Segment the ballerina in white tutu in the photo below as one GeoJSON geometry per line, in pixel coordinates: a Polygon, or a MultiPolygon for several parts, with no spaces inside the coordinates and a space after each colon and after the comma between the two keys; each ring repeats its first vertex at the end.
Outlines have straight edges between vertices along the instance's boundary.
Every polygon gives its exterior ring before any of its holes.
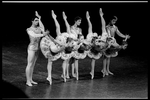
{"type": "Polygon", "coordinates": [[[43,38],[42,37],[41,44],[41,48],[42,52],[47,59],[48,57],[48,62],[47,66],[48,74],[47,80],[48,80],[51,86],[52,83],[52,77],[51,73],[52,69],[52,62],[57,60],[62,57],[62,53],[65,49],[67,44],[66,43],[66,38],[69,37],[68,33],[64,32],[65,33],[61,33],[60,28],[60,26],[56,18],[57,17],[52,9],[52,17],[54,20],[56,27],[56,33],[57,35],[55,40],[50,34],[46,36],[43,38]]]}
{"type": "MultiPolygon", "coordinates": [[[[78,42],[79,38],[78,40],[79,34],[83,39],[82,35],[83,37],[82,32],[81,28],[77,27],[81,24],[81,20],[83,20],[79,17],[76,17],[75,20],[75,22],[73,26],[70,26],[67,20],[67,15],[66,17],[65,12],[63,12],[63,17],[67,28],[67,32],[69,33],[71,38],[73,39],[74,45],[74,50],[77,50],[79,47],[79,40],[78,42]]],[[[72,67],[72,75],[74,78],[75,76],[78,81],[78,59],[72,58],[74,59],[70,59],[73,60],[72,67]]],[[[69,70],[69,62],[70,58],[68,61],[68,63],[67,70],[69,70]]],[[[67,71],[67,74],[68,72],[67,76],[69,76],[69,72],[67,71]]]]}
{"type": "Polygon", "coordinates": [[[114,37],[116,32],[117,34],[117,35],[123,38],[125,38],[125,41],[129,38],[131,37],[128,35],[124,35],[121,33],[120,32],[117,27],[118,26],[113,25],[116,23],[117,19],[118,18],[111,20],[111,21],[106,27],[106,25],[105,21],[103,17],[103,13],[101,8],[100,7],[99,13],[101,18],[102,26],[102,35],[101,39],[107,42],[108,43],[108,47],[103,53],[104,57],[103,62],[103,70],[102,68],[103,78],[105,75],[109,75],[109,74],[113,75],[112,71],[111,73],[109,69],[110,61],[110,57],[116,57],[118,55],[118,51],[123,48],[124,49],[126,48],[127,44],[121,45],[120,45],[117,43],[115,38],[114,37]]]}
{"type": "Polygon", "coordinates": [[[89,25],[88,31],[87,40],[89,44],[91,47],[91,48],[88,53],[88,55],[91,59],[92,60],[91,63],[91,70],[90,75],[91,73],[91,79],[95,78],[94,77],[94,75],[95,61],[98,60],[102,55],[102,54],[101,50],[105,47],[106,43],[101,41],[101,35],[98,35],[95,31],[93,34],[92,28],[92,24],[90,20],[90,16],[88,11],[86,12],[86,16],[88,23],[88,27],[89,25]]]}

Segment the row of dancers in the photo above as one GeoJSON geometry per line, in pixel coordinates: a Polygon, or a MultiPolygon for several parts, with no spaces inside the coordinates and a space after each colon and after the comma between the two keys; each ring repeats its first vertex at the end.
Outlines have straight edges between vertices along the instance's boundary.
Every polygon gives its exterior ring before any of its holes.
{"type": "Polygon", "coordinates": [[[74,21],[75,21],[74,25],[70,26],[67,20],[67,17],[64,11],[62,13],[63,17],[66,27],[66,32],[61,32],[59,22],[57,21],[57,17],[53,10],[52,11],[52,17],[54,20],[56,28],[56,38],[53,38],[48,30],[45,30],[43,23],[41,21],[41,17],[36,10],[35,14],[36,18],[32,21],[32,26],[26,30],[28,34],[30,39],[30,43],[28,47],[27,67],[26,68],[26,85],[31,86],[34,84],[37,84],[37,82],[33,81],[32,77],[35,64],[38,57],[39,50],[41,50],[43,54],[48,60],[47,68],[48,72],[48,76],[47,79],[49,82],[51,86],[52,82],[52,63],[60,58],[63,59],[62,67],[63,71],[62,75],[61,76],[64,80],[65,83],[68,77],[69,79],[69,65],[73,66],[72,67],[72,76],[76,78],[77,81],[79,79],[78,64],[79,59],[83,59],[87,57],[91,57],[91,70],[90,74],[92,80],[94,77],[95,61],[99,59],[103,56],[103,69],[100,71],[103,73],[103,77],[107,76],[105,75],[113,74],[109,69],[110,59],[111,57],[115,57],[118,55],[118,51],[122,49],[126,49],[127,45],[127,39],[131,38],[130,37],[129,35],[123,35],[114,24],[115,24],[117,20],[117,19],[116,15],[110,22],[107,26],[103,16],[102,8],[100,8],[99,11],[100,16],[102,25],[102,34],[100,35],[95,32],[92,31],[92,24],[90,20],[90,16],[88,10],[86,13],[86,17],[88,24],[88,33],[86,37],[86,39],[82,33],[82,29],[80,28],[79,27],[81,23],[82,19],[81,17],[76,17],[74,21]],[[124,38],[123,43],[122,45],[119,45],[114,37],[116,32],[120,37],[124,38]]]}

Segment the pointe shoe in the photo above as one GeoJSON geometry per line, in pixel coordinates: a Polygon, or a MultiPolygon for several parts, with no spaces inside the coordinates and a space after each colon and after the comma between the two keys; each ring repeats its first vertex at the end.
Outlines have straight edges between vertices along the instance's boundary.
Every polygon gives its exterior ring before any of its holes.
{"type": "Polygon", "coordinates": [[[64,82],[66,82],[66,78],[64,78],[64,82]]]}
{"type": "Polygon", "coordinates": [[[51,86],[52,83],[52,79],[48,78],[47,79],[49,82],[51,86]]]}
{"type": "Polygon", "coordinates": [[[108,74],[114,75],[112,72],[108,71],[108,74]]]}
{"type": "Polygon", "coordinates": [[[69,76],[65,77],[69,79],[70,77],[69,76]]]}
{"type": "Polygon", "coordinates": [[[61,77],[64,78],[64,75],[62,73],[61,77]]]}
{"type": "Polygon", "coordinates": [[[107,76],[106,75],[106,72],[105,72],[102,70],[101,72],[103,73],[103,77],[107,76]]]}
{"type": "Polygon", "coordinates": [[[76,80],[79,80],[78,76],[77,75],[76,80]]]}
{"type": "Polygon", "coordinates": [[[76,74],[71,75],[75,78],[77,79],[75,80],[79,80],[78,75],[76,74]]]}
{"type": "Polygon", "coordinates": [[[107,72],[104,73],[108,76],[110,74],[107,72]]]}
{"type": "Polygon", "coordinates": [[[90,73],[91,75],[91,79],[95,78],[94,77],[94,75],[91,71],[90,73]]]}
{"type": "Polygon", "coordinates": [[[32,82],[27,82],[26,85],[32,87],[30,86],[34,86],[30,83],[32,82]]]}
{"type": "Polygon", "coordinates": [[[39,84],[37,82],[31,81],[31,83],[35,84],[39,84]]]}
{"type": "Polygon", "coordinates": [[[105,77],[105,75],[107,74],[103,73],[103,77],[105,77]]]}
{"type": "Polygon", "coordinates": [[[76,80],[79,80],[79,78],[77,74],[74,76],[76,76],[76,80]]]}
{"type": "Polygon", "coordinates": [[[107,72],[103,70],[100,71],[103,73],[103,77],[104,77],[109,74],[107,73],[109,72],[107,72]]]}
{"type": "Polygon", "coordinates": [[[73,75],[71,76],[75,78],[77,76],[75,74],[71,74],[73,75]]]}
{"type": "Polygon", "coordinates": [[[104,73],[104,70],[102,68],[101,72],[104,73]]]}

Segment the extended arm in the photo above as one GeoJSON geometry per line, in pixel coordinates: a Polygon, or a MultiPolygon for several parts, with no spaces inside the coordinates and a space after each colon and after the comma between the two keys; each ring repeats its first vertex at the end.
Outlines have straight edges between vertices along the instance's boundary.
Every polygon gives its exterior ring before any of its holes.
{"type": "Polygon", "coordinates": [[[103,17],[103,13],[101,8],[100,7],[100,11],[99,11],[101,19],[102,27],[102,32],[106,32],[105,25],[106,27],[106,23],[103,17]]]}
{"type": "Polygon", "coordinates": [[[36,15],[39,19],[39,26],[44,33],[45,31],[45,29],[43,24],[41,20],[41,16],[39,15],[37,11],[35,11],[36,15]]]}
{"type": "Polygon", "coordinates": [[[117,35],[123,38],[126,38],[126,35],[124,35],[119,31],[117,27],[116,26],[116,31],[117,35]]]}
{"type": "Polygon", "coordinates": [[[63,19],[64,19],[67,30],[68,33],[70,34],[71,33],[70,28],[70,26],[67,20],[67,15],[66,17],[65,12],[63,12],[63,19]]]}
{"type": "Polygon", "coordinates": [[[45,32],[45,29],[43,23],[42,24],[41,19],[39,19],[39,25],[42,31],[45,32]]]}
{"type": "Polygon", "coordinates": [[[57,36],[61,34],[60,30],[60,26],[56,18],[57,17],[52,9],[52,17],[54,20],[56,26],[56,30],[57,36]]]}
{"type": "Polygon", "coordinates": [[[30,36],[35,37],[43,37],[45,35],[43,34],[37,34],[32,31],[33,30],[28,30],[27,28],[27,32],[30,36]]]}

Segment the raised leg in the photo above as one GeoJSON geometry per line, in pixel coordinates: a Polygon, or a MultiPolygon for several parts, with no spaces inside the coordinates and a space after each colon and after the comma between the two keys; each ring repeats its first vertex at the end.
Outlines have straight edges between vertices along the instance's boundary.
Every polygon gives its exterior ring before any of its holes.
{"type": "Polygon", "coordinates": [[[52,9],[52,18],[53,18],[55,23],[57,36],[59,36],[61,34],[60,30],[60,26],[56,18],[57,17],[52,9]]]}

